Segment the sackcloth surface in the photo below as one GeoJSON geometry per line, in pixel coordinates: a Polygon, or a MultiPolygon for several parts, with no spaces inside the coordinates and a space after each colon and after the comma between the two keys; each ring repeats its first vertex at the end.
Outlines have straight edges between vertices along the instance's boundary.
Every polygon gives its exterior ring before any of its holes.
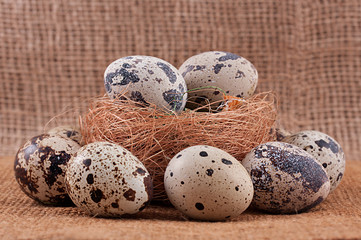
{"type": "Polygon", "coordinates": [[[188,239],[361,239],[360,201],[361,151],[361,0],[287,0],[283,1],[269,0],[141,0],[135,1],[113,0],[95,1],[79,0],[0,0],[0,156],[12,156],[0,158],[0,222],[0,237],[10,239],[188,239]],[[315,129],[329,134],[339,142],[346,154],[347,170],[342,184],[326,201],[309,212],[298,215],[269,215],[250,209],[237,220],[214,223],[187,221],[172,207],[153,206],[136,216],[126,219],[101,219],[88,217],[75,208],[51,208],[40,205],[27,198],[16,185],[12,171],[14,155],[24,141],[55,126],[76,123],[78,115],[87,110],[87,99],[104,94],[103,75],[106,66],[117,58],[130,55],[149,55],[161,58],[178,67],[189,57],[198,53],[212,50],[221,50],[235,53],[248,59],[254,64],[260,74],[257,92],[274,91],[279,97],[278,115],[280,123],[289,130],[315,129]]]}
{"type": "Polygon", "coordinates": [[[12,168],[13,164],[13,157],[2,157],[0,163],[0,238],[5,239],[134,239],[155,239],[159,240],[178,239],[293,239],[361,239],[361,180],[360,176],[361,168],[361,161],[349,161],[347,166],[346,173],[339,187],[322,203],[306,213],[290,215],[275,215],[263,213],[250,208],[238,218],[225,222],[204,222],[187,220],[174,208],[167,206],[153,205],[133,216],[120,219],[109,219],[89,217],[74,207],[50,207],[39,204],[27,197],[22,193],[15,180],[12,168]]]}

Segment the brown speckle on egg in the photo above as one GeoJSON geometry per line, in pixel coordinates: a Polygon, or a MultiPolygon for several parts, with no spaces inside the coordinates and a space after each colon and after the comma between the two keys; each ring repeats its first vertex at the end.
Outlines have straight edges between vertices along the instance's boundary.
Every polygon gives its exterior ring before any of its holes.
{"type": "Polygon", "coordinates": [[[44,204],[67,205],[71,204],[71,201],[65,191],[65,185],[64,178],[67,164],[71,157],[80,147],[77,143],[69,138],[61,136],[57,134],[43,134],[33,138],[25,143],[19,150],[16,156],[14,165],[15,177],[22,190],[30,197],[44,204]]]}
{"type": "Polygon", "coordinates": [[[67,190],[71,198],[77,206],[91,215],[103,217],[118,217],[127,214],[133,214],[138,212],[145,208],[152,198],[153,187],[151,178],[148,172],[142,163],[126,149],[116,144],[104,142],[96,142],[87,145],[79,150],[77,156],[70,160],[66,176],[67,190]]]}

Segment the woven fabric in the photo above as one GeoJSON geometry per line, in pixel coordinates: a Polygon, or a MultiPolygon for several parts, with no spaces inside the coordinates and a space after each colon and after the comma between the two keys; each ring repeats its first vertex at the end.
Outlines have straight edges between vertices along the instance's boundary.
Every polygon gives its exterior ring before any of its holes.
{"type": "Polygon", "coordinates": [[[83,0],[71,1],[41,0],[0,0],[0,155],[14,154],[24,140],[40,133],[46,128],[61,124],[71,124],[77,121],[77,114],[86,111],[86,99],[104,94],[103,73],[108,64],[119,57],[137,54],[160,57],[178,67],[189,57],[202,51],[219,50],[233,52],[249,59],[259,71],[258,91],[275,91],[279,97],[279,115],[281,123],[289,130],[313,129],[328,133],[341,143],[348,159],[359,159],[361,142],[361,2],[357,0],[342,1],[336,0],[291,0],[285,1],[255,0],[201,0],[197,1],[157,0],[130,1],[118,0],[91,1],[83,0]],[[54,122],[47,124],[52,118],[59,115],[54,122]]]}
{"type": "Polygon", "coordinates": [[[40,205],[29,198],[21,191],[16,182],[12,168],[13,164],[13,158],[0,158],[0,239],[138,239],[174,240],[189,239],[320,239],[361,239],[361,180],[360,176],[361,170],[361,161],[348,161],[345,175],[339,187],[323,202],[308,212],[295,215],[275,215],[267,214],[250,209],[246,210],[239,218],[224,222],[208,222],[188,221],[174,208],[162,206],[151,206],[134,216],[120,219],[109,219],[89,217],[74,207],[51,207],[40,205]]]}

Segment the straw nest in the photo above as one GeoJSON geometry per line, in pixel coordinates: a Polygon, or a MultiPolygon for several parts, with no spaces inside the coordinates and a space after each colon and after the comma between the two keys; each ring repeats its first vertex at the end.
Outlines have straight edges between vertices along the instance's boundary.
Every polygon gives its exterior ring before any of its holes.
{"type": "Polygon", "coordinates": [[[167,200],[163,183],[164,173],[168,163],[178,152],[190,146],[197,145],[210,145],[226,151],[241,161],[251,149],[264,142],[275,140],[275,135],[272,129],[276,119],[276,97],[271,93],[260,93],[246,100],[229,96],[224,96],[223,108],[216,113],[187,110],[178,115],[167,112],[153,106],[141,106],[137,103],[128,99],[122,100],[111,100],[106,97],[96,98],[91,101],[88,112],[80,117],[80,128],[86,144],[97,141],[107,141],[119,144],[129,150],[140,159],[153,177],[154,189],[154,200],[167,200]]]}

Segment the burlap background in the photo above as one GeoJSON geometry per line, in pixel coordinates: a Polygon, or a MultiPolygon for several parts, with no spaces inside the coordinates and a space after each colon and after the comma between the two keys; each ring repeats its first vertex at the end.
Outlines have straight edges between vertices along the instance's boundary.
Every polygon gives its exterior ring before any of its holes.
{"type": "Polygon", "coordinates": [[[49,125],[68,124],[75,122],[77,113],[86,110],[85,99],[103,94],[103,72],[108,64],[119,57],[134,54],[151,55],[162,58],[179,67],[183,61],[192,55],[203,51],[222,50],[236,53],[252,61],[259,72],[259,91],[274,90],[280,97],[279,117],[284,126],[290,130],[315,129],[328,133],[339,141],[345,150],[349,164],[344,181],[332,196],[309,213],[287,216],[275,216],[249,211],[236,221],[225,223],[203,223],[183,221],[178,212],[170,208],[152,207],[133,219],[123,220],[109,220],[89,218],[74,208],[47,208],[37,204],[21,193],[13,178],[12,165],[13,158],[0,158],[0,238],[39,239],[50,238],[61,239],[76,238],[171,239],[224,239],[235,238],[258,239],[264,238],[293,239],[306,239],[315,238],[330,239],[359,238],[361,234],[360,201],[360,162],[348,160],[361,160],[361,0],[289,0],[285,1],[267,0],[146,0],[142,1],[108,0],[101,1],[71,0],[0,0],[0,156],[13,155],[24,140],[43,131],[45,125],[50,119],[65,111],[69,111],[49,125]]]}
{"type": "MultiPolygon", "coordinates": [[[[13,155],[24,140],[43,131],[45,124],[54,116],[72,108],[85,110],[84,100],[104,93],[103,72],[108,64],[119,57],[134,54],[151,55],[163,58],[178,67],[187,58],[202,51],[221,50],[233,52],[245,57],[254,63],[259,72],[259,91],[274,90],[280,97],[280,117],[284,126],[292,130],[315,129],[328,133],[341,143],[349,159],[359,159],[361,141],[361,2],[357,0],[349,1],[327,0],[278,1],[266,0],[200,0],[196,1],[156,0],[132,1],[112,0],[98,1],[78,0],[74,1],[40,0],[0,0],[0,137],[0,155],[13,155]]],[[[49,126],[74,122],[75,116],[72,111],[49,126]]]]}

